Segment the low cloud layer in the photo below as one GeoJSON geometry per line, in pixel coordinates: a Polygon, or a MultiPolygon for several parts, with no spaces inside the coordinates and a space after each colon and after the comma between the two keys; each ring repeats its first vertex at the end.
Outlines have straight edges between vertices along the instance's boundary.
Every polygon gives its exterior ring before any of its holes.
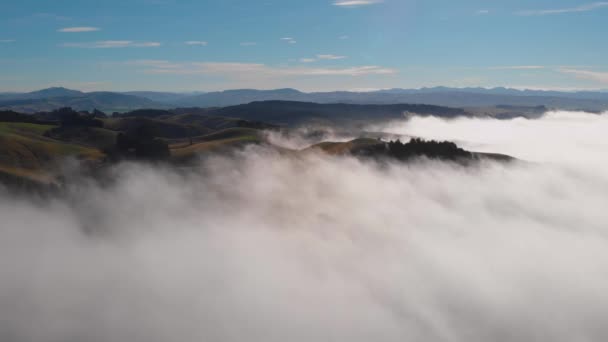
{"type": "Polygon", "coordinates": [[[253,146],[232,157],[210,157],[194,170],[178,172],[138,165],[122,165],[115,170],[116,184],[104,187],[83,181],[64,198],[37,200],[0,195],[0,341],[414,341],[602,341],[608,338],[605,318],[608,313],[608,250],[607,229],[608,180],[605,139],[598,132],[606,132],[606,117],[579,113],[554,113],[538,121],[503,121],[468,119],[448,121],[424,117],[376,128],[396,133],[457,139],[468,147],[511,154],[533,163],[489,164],[468,168],[430,161],[411,164],[380,165],[346,157],[341,158],[312,153],[296,156],[253,146]]]}
{"type": "Polygon", "coordinates": [[[522,118],[511,120],[473,119],[464,118],[447,121],[431,117],[426,118],[415,117],[408,121],[404,121],[372,126],[369,130],[387,132],[435,139],[455,141],[467,149],[483,152],[491,152],[504,153],[531,162],[553,163],[586,169],[593,167],[608,171],[608,164],[603,157],[608,150],[608,141],[602,138],[608,129],[608,115],[574,112],[549,112],[541,120],[530,120],[522,118]]]}
{"type": "Polygon", "coordinates": [[[608,72],[602,72],[586,70],[575,69],[569,68],[559,68],[558,71],[565,74],[575,75],[574,76],[580,79],[589,80],[597,82],[601,84],[608,84],[608,72]]]}

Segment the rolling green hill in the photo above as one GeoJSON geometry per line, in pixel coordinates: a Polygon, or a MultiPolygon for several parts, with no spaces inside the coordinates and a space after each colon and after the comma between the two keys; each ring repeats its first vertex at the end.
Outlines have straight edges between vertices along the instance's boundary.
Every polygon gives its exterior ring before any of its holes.
{"type": "Polygon", "coordinates": [[[118,132],[103,128],[93,127],[56,127],[49,130],[44,133],[45,136],[56,140],[73,144],[85,146],[102,150],[110,147],[115,144],[118,132]]]}
{"type": "Polygon", "coordinates": [[[126,117],[124,118],[118,118],[104,119],[104,127],[110,130],[117,131],[126,131],[133,130],[145,125],[154,131],[156,136],[169,139],[187,138],[187,137],[203,135],[212,132],[212,130],[200,125],[192,124],[185,124],[172,121],[153,118],[135,117],[126,117]]]}
{"type": "Polygon", "coordinates": [[[193,138],[192,145],[188,142],[181,142],[171,145],[171,155],[173,160],[180,162],[191,160],[201,153],[214,152],[242,146],[247,144],[264,142],[259,130],[244,128],[228,128],[230,129],[221,130],[208,135],[193,138]]]}
{"type": "MultiPolygon", "coordinates": [[[[376,106],[326,105],[275,102],[261,103],[222,109],[221,112],[230,116],[222,116],[183,112],[177,113],[161,110],[140,110],[124,115],[107,118],[84,112],[80,113],[67,108],[39,115],[28,115],[12,112],[0,112],[0,182],[25,185],[40,184],[45,185],[56,184],[61,177],[60,166],[63,159],[72,158],[81,161],[81,165],[95,168],[104,164],[133,159],[156,162],[183,163],[196,160],[198,156],[208,153],[221,153],[250,144],[264,144],[271,145],[264,130],[278,127],[257,120],[262,117],[296,122],[306,117],[307,113],[332,120],[328,115],[334,108],[338,119],[354,120],[358,117],[368,117],[371,113],[380,117],[402,115],[400,111],[407,108],[433,112],[437,108],[425,106],[376,106]],[[229,115],[244,115],[255,120],[246,120],[229,115]]],[[[352,155],[360,157],[391,158],[402,161],[419,156],[451,160],[471,160],[490,159],[504,161],[512,160],[509,156],[475,153],[462,150],[452,143],[417,140],[404,144],[397,142],[386,143],[379,139],[384,136],[373,136],[344,142],[323,142],[300,151],[289,151],[296,154],[319,150],[332,155],[352,155]]],[[[446,114],[459,115],[457,110],[446,114]]],[[[273,146],[279,151],[288,150],[273,146]]],[[[209,111],[218,114],[216,110],[209,111]]]]}
{"type": "Polygon", "coordinates": [[[91,161],[100,161],[103,157],[103,153],[98,149],[75,144],[67,143],[47,137],[43,134],[55,128],[55,126],[24,123],[16,123],[0,122],[0,169],[5,179],[10,178],[14,180],[23,178],[23,181],[49,183],[54,181],[53,169],[60,160],[69,157],[91,161]]]}
{"type": "Polygon", "coordinates": [[[361,138],[353,140],[346,142],[323,142],[312,146],[304,151],[321,150],[329,154],[334,155],[344,155],[351,154],[355,155],[364,150],[371,147],[375,147],[384,145],[383,142],[376,139],[365,138],[361,138]]]}

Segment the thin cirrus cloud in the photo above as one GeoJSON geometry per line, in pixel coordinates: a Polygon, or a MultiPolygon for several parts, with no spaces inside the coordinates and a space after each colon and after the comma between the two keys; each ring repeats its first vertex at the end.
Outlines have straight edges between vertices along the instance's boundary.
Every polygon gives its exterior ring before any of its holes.
{"type": "Polygon", "coordinates": [[[101,29],[97,27],[94,27],[85,26],[81,27],[70,27],[62,28],[57,30],[58,32],[69,33],[74,33],[91,32],[100,31],[101,29]]]}
{"type": "Polygon", "coordinates": [[[587,12],[604,8],[608,6],[608,2],[595,2],[581,5],[576,7],[556,9],[527,10],[522,11],[515,13],[523,16],[548,15],[561,14],[583,12],[587,12]]]}
{"type": "Polygon", "coordinates": [[[258,44],[255,42],[241,42],[240,45],[241,46],[247,47],[250,46],[255,46],[258,44]]]}
{"type": "Polygon", "coordinates": [[[208,44],[208,42],[204,41],[196,41],[192,40],[194,41],[186,41],[185,44],[191,46],[207,46],[208,44]]]}
{"type": "Polygon", "coordinates": [[[317,58],[321,60],[338,60],[347,58],[348,57],[344,56],[329,54],[319,54],[321,55],[317,55],[317,58]]]}
{"type": "Polygon", "coordinates": [[[545,69],[545,66],[533,65],[516,65],[514,66],[500,66],[490,67],[487,69],[492,70],[534,70],[545,69]]]}
{"type": "Polygon", "coordinates": [[[139,42],[124,40],[109,40],[105,41],[88,42],[80,43],[65,43],[60,46],[72,48],[89,48],[93,49],[114,48],[141,48],[158,47],[162,44],[158,42],[139,42]]]}
{"type": "Polygon", "coordinates": [[[365,6],[377,4],[384,2],[383,0],[337,0],[333,2],[334,7],[335,6],[349,8],[365,6]]]}
{"type": "Polygon", "coordinates": [[[386,75],[398,73],[398,70],[379,66],[358,66],[337,68],[317,67],[301,67],[270,66],[265,64],[253,63],[211,62],[190,62],[178,63],[161,60],[140,60],[130,62],[129,65],[134,65],[142,67],[142,71],[149,74],[163,74],[186,75],[200,74],[203,75],[218,75],[233,79],[277,78],[312,76],[345,76],[356,77],[370,75],[386,75]]]}
{"type": "Polygon", "coordinates": [[[141,66],[143,66],[152,68],[165,69],[177,69],[182,67],[182,64],[178,63],[174,63],[164,60],[143,59],[141,60],[137,60],[125,63],[128,65],[141,66]]]}
{"type": "Polygon", "coordinates": [[[16,41],[12,39],[2,39],[1,41],[0,39],[0,43],[12,43],[16,41]]]}
{"type": "Polygon", "coordinates": [[[280,38],[280,40],[285,42],[289,44],[296,44],[297,42],[294,38],[288,37],[282,37],[284,38],[280,38]]]}
{"type": "Polygon", "coordinates": [[[322,60],[340,60],[348,58],[346,57],[348,56],[344,56],[329,54],[320,54],[315,56],[317,57],[315,58],[301,58],[299,61],[303,63],[311,63],[316,62],[322,60]]]}

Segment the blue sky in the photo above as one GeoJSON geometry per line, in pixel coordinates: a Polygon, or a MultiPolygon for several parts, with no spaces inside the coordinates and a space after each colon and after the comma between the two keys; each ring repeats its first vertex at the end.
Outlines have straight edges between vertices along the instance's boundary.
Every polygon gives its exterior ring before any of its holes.
{"type": "Polygon", "coordinates": [[[21,0],[0,2],[0,91],[24,91],[59,85],[84,90],[131,90],[206,91],[240,88],[266,89],[288,87],[309,91],[358,90],[400,87],[413,88],[428,86],[501,86],[541,89],[608,89],[608,2],[560,0],[511,0],[507,1],[453,0],[174,0],[21,0]]]}

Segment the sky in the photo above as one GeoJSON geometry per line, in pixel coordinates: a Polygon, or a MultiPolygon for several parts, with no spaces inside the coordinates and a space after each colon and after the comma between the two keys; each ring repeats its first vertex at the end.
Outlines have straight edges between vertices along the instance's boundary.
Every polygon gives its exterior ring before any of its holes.
{"type": "Polygon", "coordinates": [[[608,2],[561,0],[511,0],[507,1],[479,0],[273,0],[61,0],[0,1],[0,92],[27,91],[54,86],[62,86],[86,91],[105,90],[209,91],[242,88],[270,89],[279,88],[296,88],[304,91],[365,90],[442,86],[463,87],[503,87],[565,90],[608,89],[608,45],[605,38],[608,32],[608,2]]]}

